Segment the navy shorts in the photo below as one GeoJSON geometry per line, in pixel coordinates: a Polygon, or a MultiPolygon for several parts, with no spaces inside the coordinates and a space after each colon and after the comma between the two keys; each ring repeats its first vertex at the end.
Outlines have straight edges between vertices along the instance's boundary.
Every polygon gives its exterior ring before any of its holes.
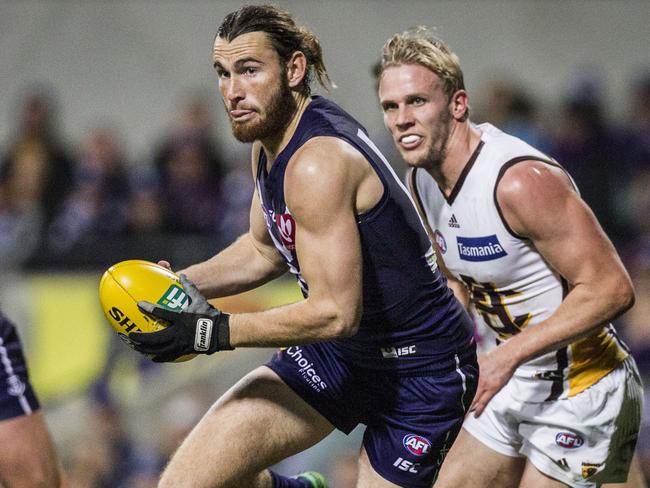
{"type": "Polygon", "coordinates": [[[40,408],[37,398],[29,382],[27,368],[20,341],[15,327],[4,315],[0,314],[0,421],[32,413],[40,408]]]}
{"type": "Polygon", "coordinates": [[[478,380],[478,367],[473,348],[456,358],[457,365],[447,370],[424,375],[405,372],[389,372],[366,369],[351,365],[340,357],[330,344],[320,343],[303,346],[294,346],[278,351],[267,364],[291,388],[338,429],[347,434],[361,423],[366,425],[363,443],[373,469],[384,478],[402,487],[430,488],[446,454],[459,432],[466,412],[474,396],[478,380]]]}

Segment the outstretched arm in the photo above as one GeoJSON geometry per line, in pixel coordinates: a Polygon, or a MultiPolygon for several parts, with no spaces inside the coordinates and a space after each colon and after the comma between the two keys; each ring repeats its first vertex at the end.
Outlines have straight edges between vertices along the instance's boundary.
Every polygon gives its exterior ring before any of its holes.
{"type": "Polygon", "coordinates": [[[526,329],[480,359],[481,379],[473,406],[479,415],[487,403],[505,384],[519,365],[531,359],[569,344],[579,338],[587,336],[632,306],[635,297],[631,281],[617,253],[589,208],[573,188],[567,176],[561,169],[536,161],[527,161],[515,165],[506,172],[497,190],[497,198],[505,219],[515,233],[530,239],[549,264],[569,283],[570,291],[556,311],[545,321],[526,329]]]}

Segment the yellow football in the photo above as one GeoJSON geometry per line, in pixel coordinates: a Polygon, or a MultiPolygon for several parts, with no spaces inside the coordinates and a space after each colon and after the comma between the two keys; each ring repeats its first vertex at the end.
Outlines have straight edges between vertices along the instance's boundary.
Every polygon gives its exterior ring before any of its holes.
{"type": "MultiPolygon", "coordinates": [[[[128,335],[132,332],[156,332],[167,326],[167,322],[154,316],[141,311],[137,306],[138,301],[146,301],[156,304],[173,311],[180,311],[187,307],[189,299],[179,282],[178,276],[164,267],[152,262],[141,260],[126,260],[118,263],[110,267],[102,276],[99,287],[99,297],[103,313],[111,326],[122,340],[129,343],[128,335]]],[[[178,358],[175,362],[186,361],[196,356],[195,353],[178,358]]]]}

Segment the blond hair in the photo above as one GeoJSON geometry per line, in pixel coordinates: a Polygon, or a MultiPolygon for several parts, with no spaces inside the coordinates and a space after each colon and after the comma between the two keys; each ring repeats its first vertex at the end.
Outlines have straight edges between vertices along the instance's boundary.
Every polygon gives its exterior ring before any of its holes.
{"type": "Polygon", "coordinates": [[[444,42],[434,35],[430,28],[423,26],[417,26],[392,36],[384,45],[378,75],[378,79],[385,69],[392,66],[407,64],[419,64],[429,69],[441,79],[444,93],[450,98],[456,91],[465,89],[464,80],[458,57],[449,48],[444,42]]]}

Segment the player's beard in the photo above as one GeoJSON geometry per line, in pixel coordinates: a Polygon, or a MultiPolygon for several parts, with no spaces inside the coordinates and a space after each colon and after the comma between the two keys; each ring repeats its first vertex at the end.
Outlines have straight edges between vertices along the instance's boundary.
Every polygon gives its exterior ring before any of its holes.
{"type": "Polygon", "coordinates": [[[441,166],[447,154],[447,145],[450,137],[452,116],[448,110],[444,110],[440,114],[432,128],[431,137],[431,144],[425,155],[409,165],[416,167],[436,168],[441,166]]]}
{"type": "Polygon", "coordinates": [[[270,95],[269,101],[264,111],[266,115],[258,120],[252,121],[239,122],[231,120],[231,125],[234,137],[241,142],[247,143],[272,137],[279,133],[286,128],[296,111],[297,105],[287,81],[286,76],[281,76],[281,80],[275,92],[270,95]]]}

